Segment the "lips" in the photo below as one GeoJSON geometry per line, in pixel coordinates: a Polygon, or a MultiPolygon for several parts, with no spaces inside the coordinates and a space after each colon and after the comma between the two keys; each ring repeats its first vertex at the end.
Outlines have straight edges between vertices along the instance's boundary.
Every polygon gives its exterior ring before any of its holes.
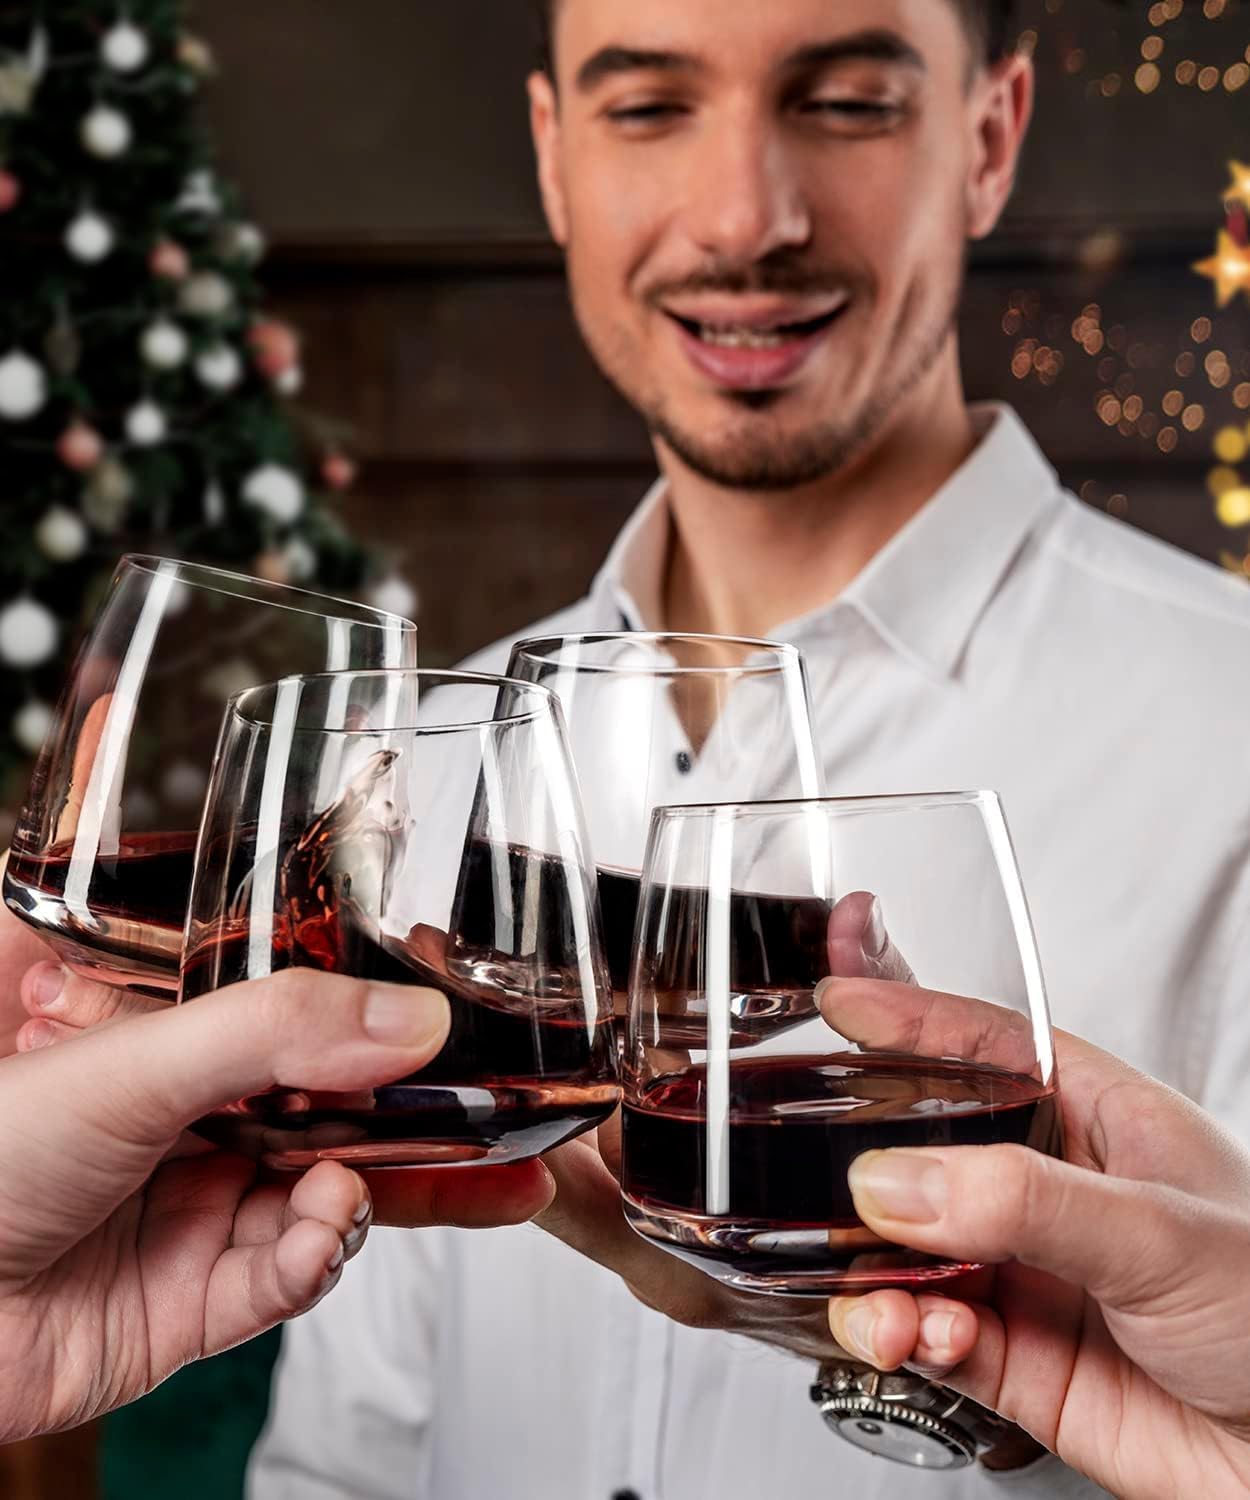
{"type": "Polygon", "coordinates": [[[676,329],[685,354],[695,369],[724,390],[759,390],[779,386],[794,378],[847,306],[845,300],[810,317],[794,316],[800,309],[745,310],[737,316],[730,307],[702,309],[664,309],[676,329]]]}

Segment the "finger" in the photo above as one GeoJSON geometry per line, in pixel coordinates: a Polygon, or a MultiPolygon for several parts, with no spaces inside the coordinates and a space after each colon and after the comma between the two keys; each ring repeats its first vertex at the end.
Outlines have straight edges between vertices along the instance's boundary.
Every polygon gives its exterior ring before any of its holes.
{"type": "Polygon", "coordinates": [[[1005,1006],[919,988],[902,983],[868,979],[839,978],[835,976],[823,981],[816,991],[817,1002],[829,1027],[866,1050],[902,1052],[932,1058],[954,1057],[1026,1075],[1038,1066],[1031,1018],[1005,1006]]]}
{"type": "Polygon", "coordinates": [[[439,1225],[472,1228],[509,1225],[527,1222],[548,1207],[556,1191],[552,1175],[540,1160],[497,1166],[365,1169],[360,1173],[373,1200],[373,1223],[404,1228],[439,1225]]]}
{"type": "Polygon", "coordinates": [[[234,1248],[270,1243],[301,1219],[310,1218],[332,1225],[344,1241],[349,1259],[362,1245],[370,1221],[371,1201],[367,1187],[359,1175],[340,1163],[325,1160],[294,1181],[267,1183],[253,1189],[241,1203],[235,1217],[231,1241],[234,1248]]]}
{"type": "Polygon", "coordinates": [[[55,962],[42,962],[29,969],[21,980],[21,996],[24,1007],[32,1017],[51,1019],[77,1029],[86,1029],[114,1019],[168,1009],[169,1002],[131,994],[121,989],[86,978],[55,962]]]}
{"type": "Polygon", "coordinates": [[[276,1324],[306,1312],[329,1292],[340,1276],[347,1252],[335,1227],[314,1219],[301,1219],[275,1241],[259,1246],[227,1250],[218,1260],[209,1279],[205,1300],[204,1355],[212,1355],[256,1336],[276,1324]]]}
{"type": "Polygon", "coordinates": [[[829,1305],[830,1329],[836,1341],[858,1358],[882,1370],[892,1370],[904,1365],[933,1379],[948,1372],[971,1354],[980,1330],[976,1313],[963,1303],[930,1294],[912,1295],[900,1290],[886,1290],[865,1296],[832,1299],[829,1305]]]}
{"type": "Polygon", "coordinates": [[[210,994],[185,1005],[81,1033],[72,1045],[47,1047],[10,1059],[7,1079],[10,1127],[0,1133],[0,1150],[6,1150],[6,1133],[31,1182],[61,1182],[68,1194],[57,1224],[66,1244],[73,1243],[141,1183],[184,1127],[215,1108],[274,1086],[341,1092],[380,1084],[419,1070],[440,1049],[449,1029],[449,1007],[441,993],[413,986],[373,985],[343,976],[293,970],[210,994]],[[33,1142],[20,1123],[32,1117],[46,1120],[33,1142]],[[45,1110],[49,1097],[59,1101],[55,1112],[45,1110]]]}
{"type": "Polygon", "coordinates": [[[59,1022],[41,1019],[28,1020],[15,1035],[15,1047],[18,1052],[31,1052],[61,1041],[79,1038],[83,1034],[78,1029],[59,1022]]]}
{"type": "Polygon", "coordinates": [[[916,983],[912,969],[889,937],[880,900],[870,892],[853,892],[841,898],[830,913],[827,940],[831,976],[844,978],[885,980],[906,984],[916,983]]]}
{"type": "Polygon", "coordinates": [[[1121,1311],[1145,1312],[1190,1284],[1199,1270],[1194,1245],[1206,1252],[1227,1241],[1226,1210],[1170,1188],[1106,1176],[1050,1158],[1023,1147],[1007,1146],[866,1152],[851,1165],[849,1178],[857,1212],[878,1234],[916,1249],[975,1262],[1000,1263],[1012,1258],[1087,1291],[1097,1300],[1121,1311]]]}

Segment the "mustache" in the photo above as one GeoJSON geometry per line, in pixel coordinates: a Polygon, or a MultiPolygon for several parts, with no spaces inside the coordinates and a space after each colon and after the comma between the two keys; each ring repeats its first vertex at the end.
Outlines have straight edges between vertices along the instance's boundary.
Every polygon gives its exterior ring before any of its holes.
{"type": "Polygon", "coordinates": [[[742,295],[763,294],[818,295],[860,290],[863,278],[845,267],[819,266],[803,261],[777,258],[746,265],[723,265],[700,268],[681,278],[659,283],[646,292],[646,300],[654,306],[676,296],[706,294],[742,295]]]}

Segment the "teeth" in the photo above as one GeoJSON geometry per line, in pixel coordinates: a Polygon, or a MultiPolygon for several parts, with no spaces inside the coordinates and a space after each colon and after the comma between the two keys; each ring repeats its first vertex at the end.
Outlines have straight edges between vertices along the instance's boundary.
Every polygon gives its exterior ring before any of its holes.
{"type": "Polygon", "coordinates": [[[702,341],[719,347],[736,348],[769,349],[781,347],[785,341],[781,332],[757,330],[746,328],[718,328],[707,325],[700,325],[700,336],[702,341]]]}

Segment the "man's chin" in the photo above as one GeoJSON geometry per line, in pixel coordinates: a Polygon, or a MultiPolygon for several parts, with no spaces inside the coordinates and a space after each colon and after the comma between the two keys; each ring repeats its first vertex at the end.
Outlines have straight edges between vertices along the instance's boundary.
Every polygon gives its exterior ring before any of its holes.
{"type": "MultiPolygon", "coordinates": [[[[838,473],[849,461],[857,449],[856,435],[839,428],[808,426],[801,432],[787,433],[736,431],[710,438],[663,420],[651,421],[652,433],[681,463],[707,481],[729,490],[782,492],[802,488],[838,473]]],[[[764,400],[770,393],[751,393],[759,401],[748,410],[766,414],[777,400],[764,400]]]]}

